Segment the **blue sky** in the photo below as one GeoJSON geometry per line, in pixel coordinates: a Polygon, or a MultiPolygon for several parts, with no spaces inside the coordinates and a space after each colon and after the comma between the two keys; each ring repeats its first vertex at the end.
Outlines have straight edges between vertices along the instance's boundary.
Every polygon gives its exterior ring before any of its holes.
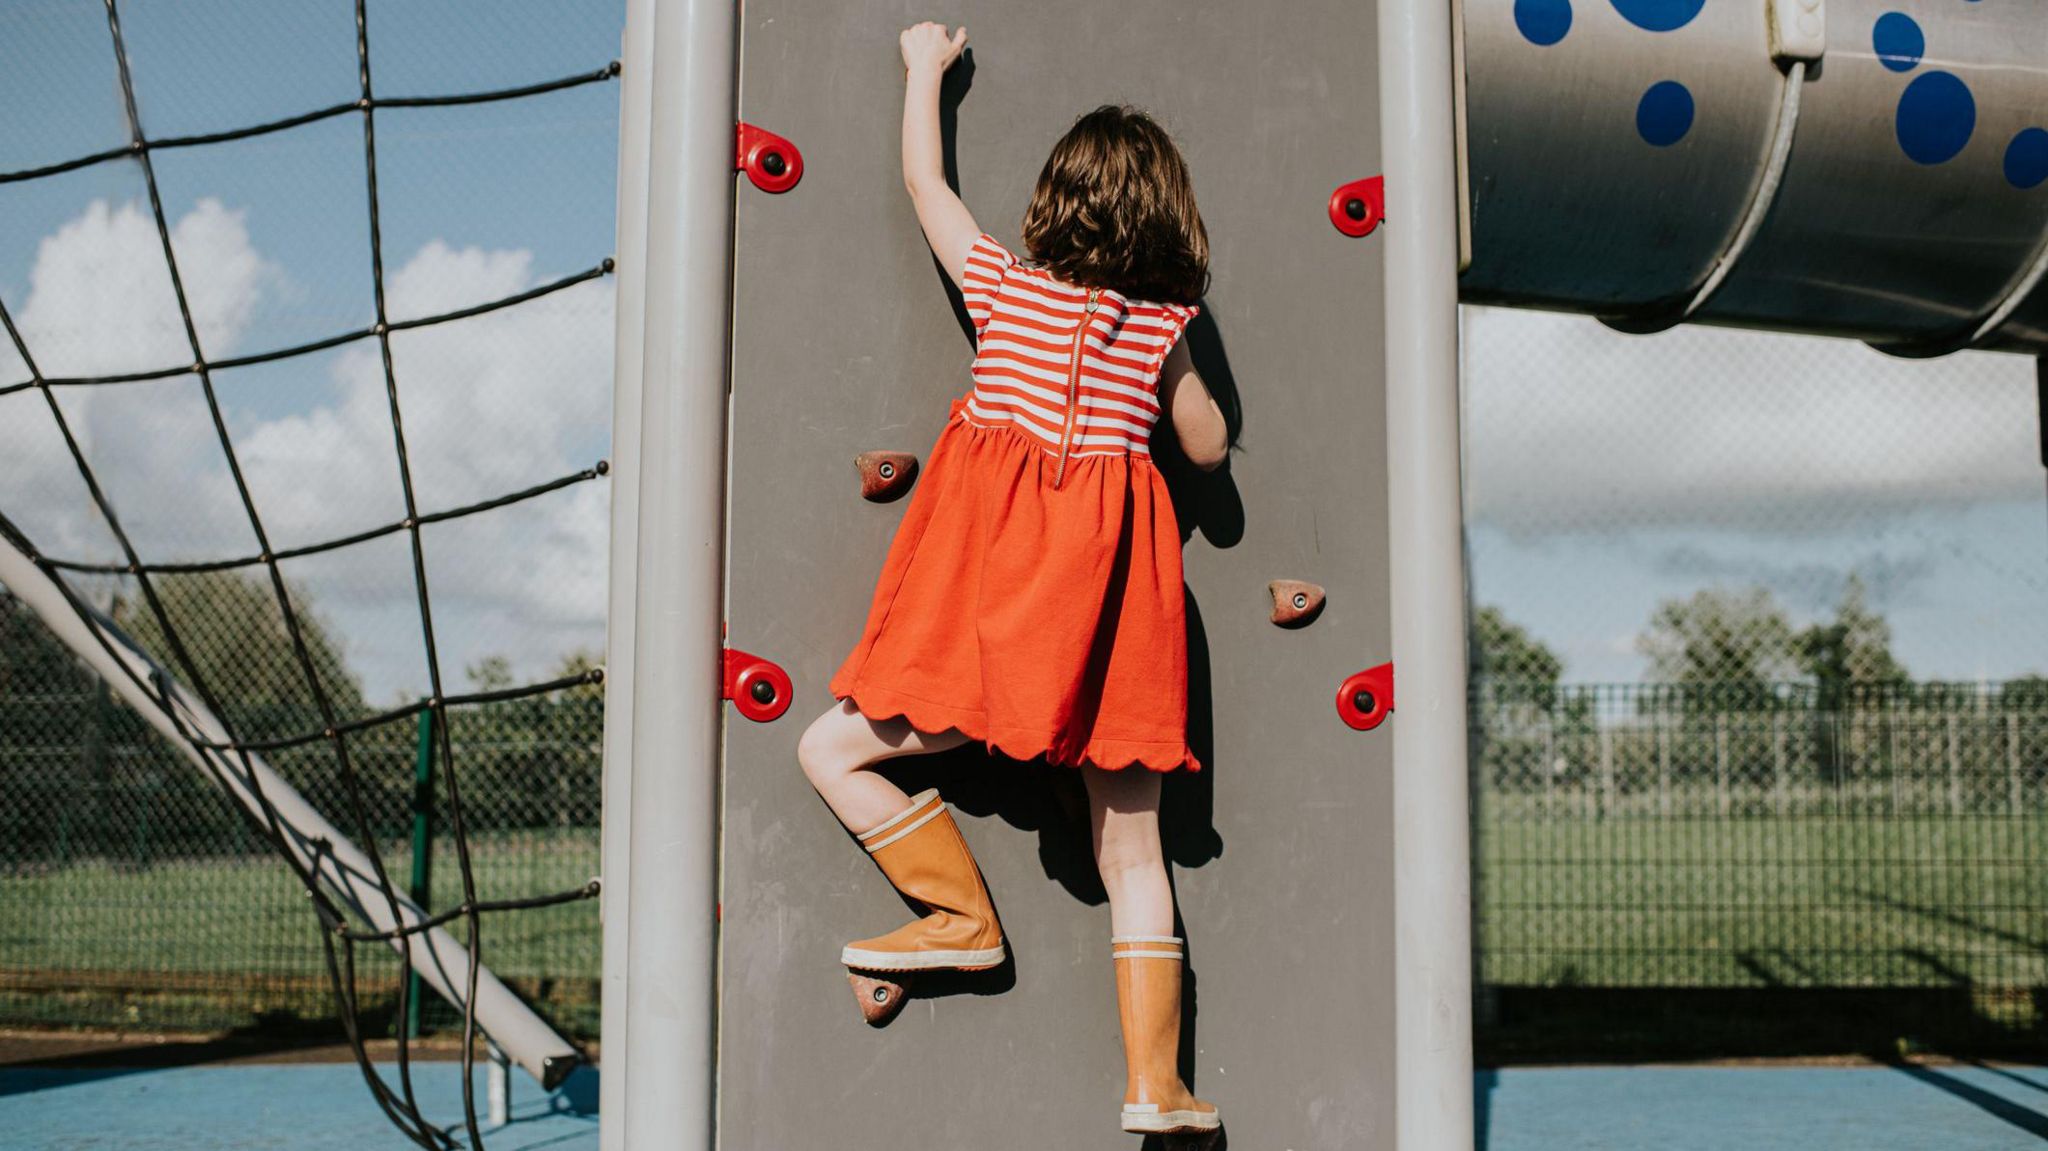
{"type": "MultiPolygon", "coordinates": [[[[1979,355],[1911,365],[1830,341],[1689,329],[1648,340],[1619,336],[1581,318],[1475,310],[1466,315],[1467,476],[1473,587],[1564,655],[1571,680],[1633,680],[1643,672],[1631,640],[1660,600],[1710,586],[1767,585],[1799,623],[1824,615],[1852,571],[1894,623],[1899,656],[1922,677],[1994,679],[2048,666],[2048,522],[2027,362],[1979,355]]],[[[509,104],[378,113],[379,173],[387,276],[398,316],[473,303],[583,269],[612,253],[618,85],[606,82],[509,104]]],[[[360,118],[350,115],[259,139],[158,154],[158,172],[213,356],[289,344],[368,324],[371,308],[360,118]]],[[[606,281],[484,320],[394,340],[423,507],[450,507],[585,467],[608,451],[610,287],[606,281]]],[[[44,180],[0,186],[0,291],[48,372],[118,371],[182,362],[137,166],[123,160],[44,180]]],[[[356,95],[354,21],[344,0],[133,0],[121,6],[145,128],[154,136],[213,131],[334,104],[356,95]]],[[[429,533],[429,558],[445,665],[506,653],[522,676],[542,676],[563,653],[602,645],[604,489],[591,484],[429,533]]],[[[217,384],[257,495],[284,542],[306,542],[398,518],[397,488],[377,366],[359,344],[291,362],[219,373],[217,384]]],[[[250,546],[193,380],[68,391],[63,403],[146,554],[192,559],[250,546]]],[[[519,85],[601,67],[617,55],[623,13],[616,2],[372,3],[373,72],[380,95],[429,95],[519,85]]],[[[43,164],[122,143],[125,132],[100,0],[19,0],[0,9],[0,170],[43,164]]],[[[421,691],[425,679],[405,548],[396,539],[293,565],[378,701],[421,691]]],[[[62,458],[38,397],[0,396],[0,501],[56,552],[105,559],[111,546],[62,458]]],[[[0,384],[21,377],[10,353],[0,353],[0,384]]]]}
{"type": "MultiPolygon", "coordinates": [[[[488,300],[592,266],[612,254],[618,85],[609,81],[514,102],[445,109],[384,109],[376,117],[384,261],[394,318],[488,300]]],[[[255,352],[363,327],[373,320],[361,117],[351,114],[256,139],[156,153],[156,165],[182,268],[194,294],[209,357],[255,352]]],[[[393,337],[420,502],[426,510],[473,501],[589,466],[609,450],[610,286],[605,280],[490,318],[393,337]]],[[[98,374],[187,361],[137,164],[117,161],[0,189],[0,291],[48,374],[98,374]]],[[[120,6],[144,129],[153,137],[219,131],[340,103],[358,95],[354,9],[344,0],[130,0],[120,6]]],[[[216,374],[215,382],[255,495],[280,543],[310,542],[396,519],[403,512],[372,343],[216,374]]],[[[543,675],[564,652],[602,647],[604,489],[598,482],[482,518],[429,528],[428,557],[445,668],[507,653],[523,675],[543,675]]],[[[123,519],[150,558],[193,558],[248,549],[250,541],[193,379],[184,378],[59,393],[123,519]]],[[[516,86],[601,68],[617,57],[624,10],[612,2],[371,3],[372,74],[379,96],[437,95],[516,86]]],[[[122,144],[127,132],[100,0],[29,0],[0,7],[0,101],[14,111],[0,132],[0,171],[40,165],[122,144]]],[[[390,540],[286,565],[340,635],[373,700],[416,694],[426,684],[405,548],[390,540]]],[[[55,553],[108,559],[112,545],[61,457],[54,427],[35,394],[0,398],[0,500],[55,553]]],[[[0,384],[24,376],[10,351],[0,353],[0,384]]]]}

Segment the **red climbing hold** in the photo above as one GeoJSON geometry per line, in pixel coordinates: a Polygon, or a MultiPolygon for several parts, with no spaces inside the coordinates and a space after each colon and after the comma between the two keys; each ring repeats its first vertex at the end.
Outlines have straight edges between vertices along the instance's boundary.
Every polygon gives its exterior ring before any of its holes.
{"type": "Polygon", "coordinates": [[[745,172],[752,183],[763,192],[785,193],[798,183],[804,173],[801,153],[790,141],[773,133],[741,121],[737,126],[737,141],[735,170],[745,172]]]}

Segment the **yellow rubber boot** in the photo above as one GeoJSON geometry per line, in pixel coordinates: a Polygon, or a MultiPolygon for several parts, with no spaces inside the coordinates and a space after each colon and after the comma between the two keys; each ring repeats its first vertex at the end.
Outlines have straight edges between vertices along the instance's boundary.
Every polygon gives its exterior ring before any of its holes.
{"type": "Polygon", "coordinates": [[[858,837],[895,889],[929,911],[920,919],[885,935],[848,944],[842,952],[842,963],[855,971],[910,972],[941,969],[980,970],[999,966],[1006,957],[1001,929],[975,860],[936,789],[921,792],[907,809],[858,837]]]}
{"type": "Polygon", "coordinates": [[[1184,947],[1179,937],[1115,936],[1112,947],[1127,1068],[1127,1087],[1120,1119],[1123,1131],[1151,1133],[1209,1132],[1221,1126],[1217,1108],[1192,1096],[1180,1078],[1177,1066],[1180,1035],[1184,947]]]}

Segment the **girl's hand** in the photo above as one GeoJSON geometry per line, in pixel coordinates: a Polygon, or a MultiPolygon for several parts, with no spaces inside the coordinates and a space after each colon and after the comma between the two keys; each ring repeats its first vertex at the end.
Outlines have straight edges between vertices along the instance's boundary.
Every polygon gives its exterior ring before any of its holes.
{"type": "Polygon", "coordinates": [[[898,39],[907,74],[914,74],[926,69],[933,75],[942,74],[959,57],[966,44],[967,34],[963,25],[949,37],[943,24],[932,22],[922,22],[903,31],[898,39]]]}

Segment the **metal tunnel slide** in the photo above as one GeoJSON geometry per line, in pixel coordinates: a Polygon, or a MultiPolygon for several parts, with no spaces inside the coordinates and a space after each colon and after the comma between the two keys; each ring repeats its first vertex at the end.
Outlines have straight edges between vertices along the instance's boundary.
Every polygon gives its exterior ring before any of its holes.
{"type": "Polygon", "coordinates": [[[1855,338],[1896,354],[1927,356],[1975,347],[2040,355],[2048,345],[2048,120],[2048,4],[2024,0],[1464,0],[1462,21],[1468,263],[1460,283],[1464,301],[1589,312],[1626,331],[1653,331],[1684,319],[1855,338]]]}

